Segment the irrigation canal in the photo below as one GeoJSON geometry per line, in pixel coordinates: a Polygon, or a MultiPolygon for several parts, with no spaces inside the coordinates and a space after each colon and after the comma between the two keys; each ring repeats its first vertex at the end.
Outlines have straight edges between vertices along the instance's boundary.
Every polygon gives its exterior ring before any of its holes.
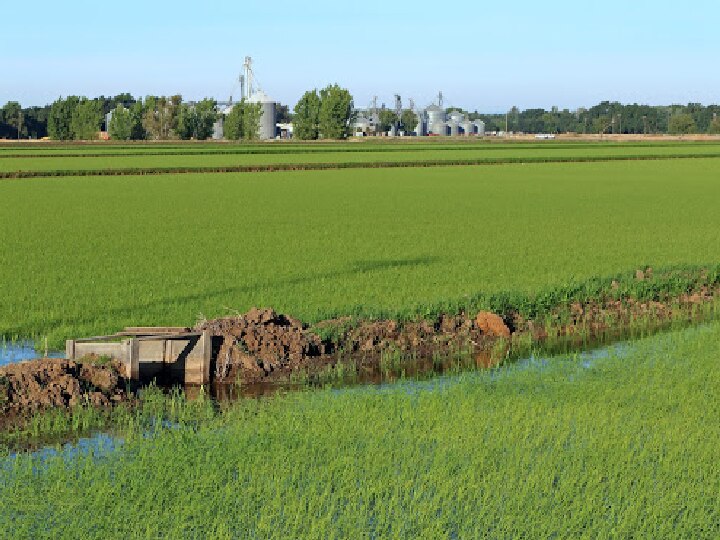
{"type": "MultiPolygon", "coordinates": [[[[58,457],[68,461],[80,455],[92,455],[94,459],[104,459],[116,452],[122,451],[124,440],[122,436],[108,431],[99,431],[63,444],[55,444],[44,446],[27,451],[14,451],[0,459],[0,471],[7,470],[10,463],[21,453],[39,459],[39,467],[47,459],[58,457]]],[[[633,341],[617,343],[576,353],[569,353],[559,356],[542,356],[533,355],[514,362],[505,369],[497,370],[491,375],[495,377],[504,377],[518,371],[544,371],[553,360],[571,360],[586,369],[590,369],[608,358],[629,355],[633,349],[633,341]]],[[[480,371],[449,375],[442,375],[421,380],[413,379],[404,379],[394,382],[348,386],[333,389],[333,393],[358,392],[386,392],[400,389],[410,393],[439,391],[459,382],[464,377],[481,376],[480,371]]],[[[182,425],[163,422],[162,429],[183,429],[182,425]]],[[[158,430],[150,429],[142,436],[151,438],[158,430]]]]}

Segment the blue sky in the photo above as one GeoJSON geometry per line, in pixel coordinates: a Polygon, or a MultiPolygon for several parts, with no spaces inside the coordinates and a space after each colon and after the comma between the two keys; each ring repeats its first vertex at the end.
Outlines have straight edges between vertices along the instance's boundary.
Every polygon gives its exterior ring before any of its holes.
{"type": "Polygon", "coordinates": [[[653,104],[720,101],[720,71],[717,67],[720,48],[720,2],[714,0],[675,2],[666,0],[544,1],[447,1],[443,2],[379,1],[209,1],[203,3],[128,0],[118,3],[78,0],[67,2],[43,0],[31,2],[12,1],[3,7],[3,45],[0,51],[0,104],[14,98],[24,105],[49,103],[60,95],[113,95],[127,90],[135,95],[180,93],[189,100],[209,96],[221,99],[240,94],[236,82],[245,54],[254,57],[256,74],[263,89],[277,100],[293,105],[304,90],[336,82],[350,89],[360,107],[377,94],[380,102],[392,103],[395,92],[426,106],[441,89],[448,104],[486,112],[500,112],[512,107],[579,107],[605,99],[653,104]]]}

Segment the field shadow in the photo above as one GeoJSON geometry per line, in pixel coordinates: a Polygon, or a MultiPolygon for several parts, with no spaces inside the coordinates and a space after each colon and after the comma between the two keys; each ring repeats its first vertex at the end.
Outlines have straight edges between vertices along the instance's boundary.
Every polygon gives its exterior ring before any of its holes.
{"type": "MultiPolygon", "coordinates": [[[[354,261],[344,268],[326,272],[319,272],[307,275],[277,279],[270,279],[248,284],[162,299],[107,309],[97,309],[80,315],[58,317],[45,321],[48,328],[60,325],[75,325],[92,322],[99,319],[122,315],[131,316],[137,315],[141,323],[143,314],[149,310],[172,306],[181,303],[205,301],[215,298],[241,293],[247,293],[258,289],[292,285],[299,285],[323,280],[354,276],[371,272],[379,272],[392,269],[428,266],[441,261],[440,257],[434,256],[419,256],[411,258],[364,260],[354,261]]],[[[28,337],[36,333],[33,329],[18,326],[5,328],[7,332],[12,335],[28,337]]],[[[102,306],[102,298],[98,303],[102,306]]]]}
{"type": "Polygon", "coordinates": [[[364,273],[372,271],[380,271],[389,269],[409,267],[420,266],[427,266],[435,263],[439,261],[439,257],[435,256],[422,256],[409,259],[393,259],[365,260],[357,261],[352,264],[353,273],[364,273]]]}

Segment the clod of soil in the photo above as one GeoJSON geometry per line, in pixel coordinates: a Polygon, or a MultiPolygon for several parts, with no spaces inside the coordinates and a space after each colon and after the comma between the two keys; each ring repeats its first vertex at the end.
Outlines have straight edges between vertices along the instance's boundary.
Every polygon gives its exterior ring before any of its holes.
{"type": "Polygon", "coordinates": [[[68,408],[82,404],[97,406],[107,406],[125,399],[126,380],[120,375],[119,367],[113,363],[101,365],[56,359],[39,359],[10,365],[0,368],[0,409],[5,417],[26,417],[38,411],[55,407],[68,408]]]}
{"type": "Polygon", "coordinates": [[[510,337],[511,333],[510,330],[501,317],[493,313],[485,311],[478,312],[476,319],[476,323],[482,332],[491,336],[498,337],[510,337]]]}

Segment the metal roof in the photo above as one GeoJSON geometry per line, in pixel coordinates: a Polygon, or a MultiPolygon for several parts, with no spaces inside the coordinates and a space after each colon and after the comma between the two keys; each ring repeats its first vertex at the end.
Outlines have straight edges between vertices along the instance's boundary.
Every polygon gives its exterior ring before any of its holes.
{"type": "Polygon", "coordinates": [[[259,90],[248,98],[248,102],[253,103],[275,103],[275,100],[271,98],[261,90],[259,90]]]}

